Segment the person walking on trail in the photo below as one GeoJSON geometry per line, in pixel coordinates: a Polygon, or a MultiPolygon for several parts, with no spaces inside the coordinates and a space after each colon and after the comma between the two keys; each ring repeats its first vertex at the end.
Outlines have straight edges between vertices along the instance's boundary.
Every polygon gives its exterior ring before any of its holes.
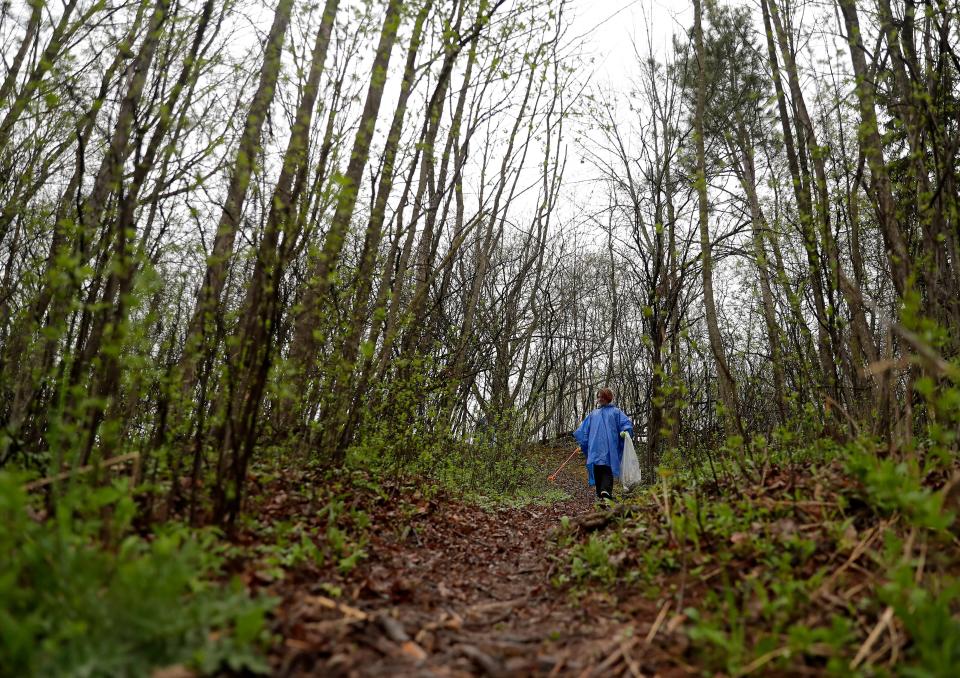
{"type": "Polygon", "coordinates": [[[597,394],[598,408],[589,414],[573,434],[585,456],[590,485],[596,487],[598,501],[605,504],[612,502],[614,478],[619,478],[624,447],[624,438],[633,436],[633,424],[627,415],[617,407],[613,405],[614,395],[610,388],[601,388],[597,394]]]}

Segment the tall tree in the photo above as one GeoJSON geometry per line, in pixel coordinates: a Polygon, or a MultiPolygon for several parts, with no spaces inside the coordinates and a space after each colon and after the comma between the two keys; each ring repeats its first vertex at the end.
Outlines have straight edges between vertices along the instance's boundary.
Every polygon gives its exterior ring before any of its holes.
{"type": "Polygon", "coordinates": [[[216,325],[218,316],[222,313],[221,300],[234,245],[240,225],[243,209],[262,139],[262,133],[276,89],[281,66],[282,49],[293,6],[293,0],[278,0],[274,13],[273,22],[264,44],[264,55],[257,86],[245,119],[215,235],[211,253],[207,258],[205,271],[188,328],[179,367],[182,393],[187,398],[197,385],[199,368],[209,371],[210,354],[215,349],[216,325]]]}
{"type": "Polygon", "coordinates": [[[725,412],[724,420],[730,433],[744,433],[740,414],[736,383],[727,360],[719,327],[713,287],[713,262],[709,223],[709,209],[706,172],[706,160],[704,142],[704,128],[706,89],[706,59],[702,23],[702,0],[694,0],[694,40],[697,71],[696,103],[693,121],[693,130],[696,158],[696,174],[694,179],[698,200],[698,209],[701,255],[701,265],[704,300],[710,348],[717,370],[720,396],[725,412]]]}

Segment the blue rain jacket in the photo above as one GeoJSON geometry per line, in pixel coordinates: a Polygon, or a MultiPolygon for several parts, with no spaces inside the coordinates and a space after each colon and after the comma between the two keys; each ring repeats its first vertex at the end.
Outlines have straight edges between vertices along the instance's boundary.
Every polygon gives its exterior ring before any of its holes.
{"type": "Polygon", "coordinates": [[[606,465],[611,467],[614,477],[619,478],[624,445],[624,441],[620,436],[621,431],[627,431],[629,436],[633,436],[632,421],[618,408],[610,403],[591,412],[573,434],[586,458],[589,483],[592,487],[595,483],[593,472],[593,465],[606,465]]]}

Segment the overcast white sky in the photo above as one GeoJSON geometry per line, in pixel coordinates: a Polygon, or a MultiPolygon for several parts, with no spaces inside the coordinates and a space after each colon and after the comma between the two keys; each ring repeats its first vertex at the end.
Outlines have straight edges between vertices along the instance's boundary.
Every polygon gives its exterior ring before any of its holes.
{"type": "Polygon", "coordinates": [[[662,54],[669,49],[673,35],[685,29],[692,20],[692,8],[690,2],[682,0],[573,0],[571,8],[575,17],[574,24],[578,35],[584,35],[586,52],[594,58],[595,79],[598,84],[614,83],[630,74],[634,60],[634,41],[643,54],[648,50],[648,40],[655,53],[662,54]]]}
{"type": "MultiPolygon", "coordinates": [[[[571,0],[568,9],[571,28],[566,37],[569,42],[576,42],[580,37],[583,62],[591,85],[590,90],[602,94],[628,91],[637,71],[635,49],[645,56],[651,50],[660,59],[671,50],[673,36],[683,32],[693,21],[691,0],[571,0]]],[[[606,204],[605,190],[589,162],[581,164],[578,143],[569,145],[571,156],[565,175],[564,204],[560,206],[560,220],[568,224],[580,222],[601,203],[606,204]]],[[[567,143],[584,132],[589,136],[589,130],[571,130],[567,134],[567,143]]],[[[622,117],[625,122],[630,116],[624,104],[622,117]]]]}

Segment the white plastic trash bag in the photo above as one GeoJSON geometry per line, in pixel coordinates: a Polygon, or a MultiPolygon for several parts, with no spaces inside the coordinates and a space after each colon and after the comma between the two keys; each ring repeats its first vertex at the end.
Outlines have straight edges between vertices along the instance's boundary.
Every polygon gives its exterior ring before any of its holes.
{"type": "Polygon", "coordinates": [[[641,470],[631,437],[629,435],[624,438],[624,448],[621,472],[621,480],[624,490],[628,491],[641,483],[642,479],[641,470]]]}

